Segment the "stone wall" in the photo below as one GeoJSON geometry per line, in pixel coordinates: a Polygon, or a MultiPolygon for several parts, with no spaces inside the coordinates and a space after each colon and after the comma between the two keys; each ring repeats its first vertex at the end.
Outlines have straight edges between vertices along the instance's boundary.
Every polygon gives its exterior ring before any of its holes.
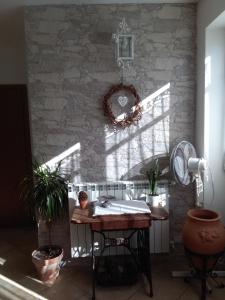
{"type": "MultiPolygon", "coordinates": [[[[71,176],[71,182],[93,182],[136,179],[143,179],[144,169],[154,156],[166,156],[176,141],[183,138],[193,141],[194,137],[195,109],[195,61],[196,57],[195,40],[196,6],[192,4],[154,4],[150,5],[95,5],[49,6],[29,7],[25,9],[25,20],[27,47],[28,75],[33,155],[44,161],[63,157],[64,167],[71,176]],[[102,100],[109,87],[120,82],[120,72],[115,61],[112,34],[116,32],[119,23],[124,16],[135,37],[134,48],[134,64],[125,75],[124,82],[135,86],[143,102],[143,115],[139,123],[116,133],[102,112],[102,100]]],[[[173,208],[171,215],[175,224],[171,231],[172,237],[179,240],[181,224],[187,209],[193,202],[193,192],[172,187],[170,201],[173,208]]]]}

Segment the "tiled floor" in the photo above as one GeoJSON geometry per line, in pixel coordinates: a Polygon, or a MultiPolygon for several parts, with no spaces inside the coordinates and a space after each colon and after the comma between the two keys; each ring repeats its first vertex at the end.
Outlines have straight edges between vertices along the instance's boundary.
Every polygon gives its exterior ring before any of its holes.
{"type": "MultiPolygon", "coordinates": [[[[0,300],[22,300],[27,299],[72,300],[91,300],[91,271],[89,261],[79,261],[69,263],[62,269],[59,277],[54,286],[49,288],[43,285],[38,279],[34,268],[31,261],[31,251],[36,247],[36,234],[33,229],[28,228],[24,229],[0,229],[0,300]]],[[[152,257],[153,284],[154,292],[154,297],[151,299],[164,300],[194,300],[200,299],[200,286],[198,281],[192,280],[191,284],[185,283],[183,279],[177,278],[172,278],[171,273],[172,270],[181,270],[187,268],[186,259],[181,255],[160,255],[152,257]]],[[[150,299],[146,294],[145,287],[141,278],[138,283],[132,286],[126,287],[119,287],[109,288],[97,287],[96,292],[96,300],[146,300],[150,299]]],[[[212,294],[206,298],[210,300],[225,300],[225,289],[218,289],[214,288],[212,294]]]]}

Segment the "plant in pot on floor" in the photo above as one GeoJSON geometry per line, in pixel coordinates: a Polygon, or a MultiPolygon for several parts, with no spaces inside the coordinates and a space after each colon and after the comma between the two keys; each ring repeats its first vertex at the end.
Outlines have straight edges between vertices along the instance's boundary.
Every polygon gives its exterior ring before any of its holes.
{"type": "Polygon", "coordinates": [[[32,260],[39,274],[41,280],[47,285],[52,285],[55,281],[59,274],[60,265],[63,255],[63,249],[59,246],[52,244],[52,226],[54,222],[63,217],[68,210],[68,190],[65,178],[63,178],[60,172],[60,163],[53,169],[45,165],[41,165],[36,162],[33,164],[32,175],[25,177],[21,184],[22,189],[21,192],[21,197],[27,202],[29,210],[36,219],[38,223],[43,220],[47,226],[48,234],[48,245],[40,247],[32,253],[32,260]]]}
{"type": "Polygon", "coordinates": [[[160,202],[159,199],[160,197],[157,192],[158,188],[158,183],[160,175],[161,175],[159,167],[159,163],[158,159],[154,160],[152,167],[146,172],[146,173],[149,183],[149,188],[148,201],[147,201],[152,207],[160,202]]]}

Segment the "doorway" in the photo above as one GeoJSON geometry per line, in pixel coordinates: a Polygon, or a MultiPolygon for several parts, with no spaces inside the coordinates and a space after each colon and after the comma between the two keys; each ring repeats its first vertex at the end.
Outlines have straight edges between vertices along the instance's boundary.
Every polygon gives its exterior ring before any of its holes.
{"type": "Polygon", "coordinates": [[[22,226],[30,224],[30,220],[26,211],[25,204],[20,198],[20,190],[19,185],[22,180],[31,170],[32,163],[30,138],[28,104],[27,90],[25,85],[0,85],[0,100],[1,106],[0,129],[1,127],[0,166],[1,173],[0,180],[0,227],[11,227],[22,226]]]}

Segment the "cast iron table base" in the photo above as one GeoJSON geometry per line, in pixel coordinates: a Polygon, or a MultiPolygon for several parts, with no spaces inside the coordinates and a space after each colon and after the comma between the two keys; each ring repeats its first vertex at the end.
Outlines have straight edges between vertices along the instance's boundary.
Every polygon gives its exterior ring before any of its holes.
{"type": "MultiPolygon", "coordinates": [[[[116,231],[114,230],[103,230],[99,231],[95,230],[91,230],[92,254],[92,300],[95,300],[95,289],[96,275],[98,267],[98,263],[100,259],[103,255],[105,250],[110,247],[119,247],[123,246],[129,251],[136,264],[138,268],[146,277],[148,281],[150,290],[148,295],[151,297],[153,296],[153,292],[151,270],[150,252],[149,239],[149,228],[145,228],[141,229],[139,228],[137,229],[132,229],[128,237],[110,238],[106,236],[105,232],[116,231]],[[94,241],[95,233],[102,235],[103,239],[103,247],[98,258],[98,262],[96,264],[96,259],[94,247],[94,241]],[[134,251],[131,246],[131,240],[135,233],[137,236],[137,252],[134,251]]],[[[123,231],[122,229],[117,231],[123,231]]]]}

